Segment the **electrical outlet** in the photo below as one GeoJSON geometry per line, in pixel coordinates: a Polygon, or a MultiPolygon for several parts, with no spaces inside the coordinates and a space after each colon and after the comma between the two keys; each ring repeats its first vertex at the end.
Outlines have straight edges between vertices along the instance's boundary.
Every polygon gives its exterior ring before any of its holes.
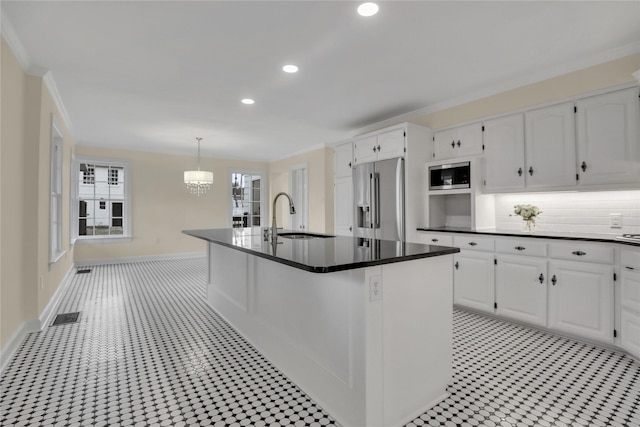
{"type": "Polygon", "coordinates": [[[369,297],[371,302],[381,300],[382,298],[382,283],[381,276],[370,276],[369,291],[369,297]]]}
{"type": "Polygon", "coordinates": [[[622,215],[619,213],[611,213],[610,216],[610,228],[622,228],[622,215]]]}

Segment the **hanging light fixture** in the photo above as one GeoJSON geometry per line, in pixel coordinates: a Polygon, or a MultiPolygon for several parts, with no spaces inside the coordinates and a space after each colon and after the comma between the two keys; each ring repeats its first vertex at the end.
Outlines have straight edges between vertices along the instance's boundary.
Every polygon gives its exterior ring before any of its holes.
{"type": "Polygon", "coordinates": [[[213,172],[209,171],[200,171],[200,145],[202,138],[196,137],[198,145],[198,170],[184,171],[184,182],[191,193],[199,197],[201,195],[206,193],[209,189],[213,182],[213,172]]]}

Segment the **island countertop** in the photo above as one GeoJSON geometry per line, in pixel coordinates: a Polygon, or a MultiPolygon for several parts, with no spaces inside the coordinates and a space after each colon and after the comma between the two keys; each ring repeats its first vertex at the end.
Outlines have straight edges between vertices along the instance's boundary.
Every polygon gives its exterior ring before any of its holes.
{"type": "Polygon", "coordinates": [[[367,239],[344,236],[323,237],[308,239],[292,239],[278,236],[276,245],[269,241],[265,241],[259,230],[236,228],[232,229],[216,229],[184,230],[183,233],[201,239],[293,267],[316,273],[327,273],[444,255],[460,252],[458,248],[374,239],[367,239]]]}

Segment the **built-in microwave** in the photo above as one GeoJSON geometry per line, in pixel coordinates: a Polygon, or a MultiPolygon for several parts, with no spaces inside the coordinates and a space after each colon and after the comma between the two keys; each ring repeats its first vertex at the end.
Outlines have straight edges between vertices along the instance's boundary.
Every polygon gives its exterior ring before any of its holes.
{"type": "Polygon", "coordinates": [[[429,190],[439,190],[462,189],[470,188],[470,161],[465,162],[449,163],[429,166],[429,190]]]}

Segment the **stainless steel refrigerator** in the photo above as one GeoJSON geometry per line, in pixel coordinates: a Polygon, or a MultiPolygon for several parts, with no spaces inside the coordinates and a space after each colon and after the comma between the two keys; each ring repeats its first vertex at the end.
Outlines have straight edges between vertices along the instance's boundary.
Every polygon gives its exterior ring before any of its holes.
{"type": "Polygon", "coordinates": [[[404,159],[398,158],[357,165],[353,172],[354,194],[355,229],[354,236],[363,238],[374,239],[392,240],[405,242],[404,217],[404,159]]]}

